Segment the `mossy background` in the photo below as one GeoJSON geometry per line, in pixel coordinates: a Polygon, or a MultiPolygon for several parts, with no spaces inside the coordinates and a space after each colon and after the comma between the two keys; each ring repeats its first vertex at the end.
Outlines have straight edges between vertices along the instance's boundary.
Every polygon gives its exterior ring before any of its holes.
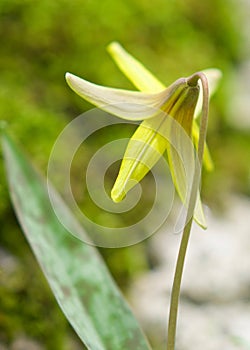
{"type": "MultiPolygon", "coordinates": [[[[241,66],[247,59],[248,52],[244,43],[243,24],[244,15],[236,1],[213,0],[209,1],[189,0],[166,1],[162,0],[149,1],[137,0],[116,1],[112,0],[37,1],[27,0],[1,0],[0,5],[0,67],[1,71],[0,86],[0,118],[7,121],[10,132],[23,147],[37,167],[45,174],[50,151],[59,133],[68,122],[92,106],[77,96],[67,87],[64,78],[65,71],[69,71],[99,84],[132,89],[133,87],[117,69],[105,50],[106,45],[115,40],[119,41],[125,48],[141,61],[166,84],[204,68],[217,67],[223,71],[224,76],[219,89],[211,105],[208,140],[216,168],[213,174],[204,174],[203,187],[203,197],[206,203],[219,211],[225,208],[225,199],[231,191],[250,196],[250,131],[232,122],[228,114],[229,106],[233,102],[234,80],[241,66]]],[[[73,340],[77,346],[78,342],[57,305],[23,236],[12,210],[7,189],[2,160],[0,166],[0,223],[1,227],[0,246],[1,259],[0,280],[0,342],[8,347],[19,334],[24,334],[37,340],[48,350],[65,350],[73,340]],[[7,257],[14,263],[13,268],[8,271],[4,268],[7,257]]],[[[114,276],[124,291],[132,278],[153,264],[148,253],[147,242],[130,248],[101,250],[114,276]]]]}

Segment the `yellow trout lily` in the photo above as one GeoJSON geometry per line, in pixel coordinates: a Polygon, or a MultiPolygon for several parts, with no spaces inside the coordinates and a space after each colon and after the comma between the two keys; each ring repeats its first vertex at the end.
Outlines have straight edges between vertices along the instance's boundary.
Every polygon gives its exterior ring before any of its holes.
{"type": "MultiPolygon", "coordinates": [[[[198,77],[183,78],[179,79],[167,88],[150,73],[143,65],[124,50],[119,44],[114,42],[108,46],[108,50],[120,69],[140,91],[129,91],[101,86],[91,83],[72,74],[66,72],[66,80],[70,87],[80,96],[100,108],[123,119],[142,122],[130,140],[123,159],[118,176],[111,192],[111,198],[116,202],[121,201],[129,190],[146,175],[149,170],[153,167],[166,150],[167,151],[170,170],[175,187],[183,203],[187,206],[188,195],[187,170],[182,166],[183,161],[182,157],[187,151],[187,142],[183,142],[186,134],[193,142],[196,147],[198,143],[199,128],[194,118],[200,114],[202,101],[199,91],[200,83],[198,77]]],[[[207,79],[211,95],[215,91],[221,72],[215,68],[203,71],[207,79]]],[[[198,192],[193,218],[201,227],[206,228],[206,223],[199,194],[198,192]]],[[[203,163],[207,169],[211,170],[213,166],[207,146],[205,146],[203,163]]],[[[189,159],[193,162],[193,150],[189,149],[189,159]]]]}

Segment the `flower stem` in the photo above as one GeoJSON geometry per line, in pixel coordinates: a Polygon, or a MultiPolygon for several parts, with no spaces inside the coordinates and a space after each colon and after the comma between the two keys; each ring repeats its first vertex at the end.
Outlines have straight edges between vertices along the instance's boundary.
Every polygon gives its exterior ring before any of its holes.
{"type": "Polygon", "coordinates": [[[171,296],[168,329],[167,350],[175,350],[175,344],[178,310],[181,283],[183,272],[184,263],[190,235],[193,219],[193,215],[196,203],[197,193],[199,187],[201,172],[201,167],[203,156],[208,120],[208,107],[209,95],[207,79],[205,75],[201,72],[199,72],[190,77],[188,81],[191,85],[199,79],[201,80],[203,93],[203,98],[202,113],[199,137],[198,150],[197,149],[198,157],[198,161],[196,161],[194,174],[189,203],[187,211],[185,226],[183,232],[178,255],[173,283],[171,296]]]}

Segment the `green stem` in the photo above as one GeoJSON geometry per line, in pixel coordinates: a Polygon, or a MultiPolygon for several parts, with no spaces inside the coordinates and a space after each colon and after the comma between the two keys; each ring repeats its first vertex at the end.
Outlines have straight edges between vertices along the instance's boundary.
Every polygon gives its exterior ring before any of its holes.
{"type": "Polygon", "coordinates": [[[203,73],[196,73],[188,79],[188,83],[191,85],[200,78],[202,84],[203,90],[203,100],[202,113],[199,137],[198,150],[198,162],[196,162],[194,176],[191,191],[189,203],[187,213],[185,225],[183,232],[180,246],[177,260],[171,296],[168,329],[167,350],[174,350],[175,348],[176,329],[178,312],[179,300],[181,283],[183,272],[184,263],[191,230],[193,219],[193,215],[195,207],[200,180],[202,162],[207,129],[208,117],[208,95],[209,97],[208,85],[206,77],[203,73]]]}

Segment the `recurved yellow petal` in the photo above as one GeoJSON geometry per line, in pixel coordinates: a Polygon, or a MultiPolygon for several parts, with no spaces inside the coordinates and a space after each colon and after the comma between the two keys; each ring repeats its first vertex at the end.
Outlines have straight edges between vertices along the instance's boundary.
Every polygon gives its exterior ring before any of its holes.
{"type": "Polygon", "coordinates": [[[98,85],[89,82],[70,73],[66,73],[66,80],[71,89],[77,93],[81,97],[98,107],[121,118],[128,120],[144,120],[153,117],[155,112],[159,109],[165,97],[167,97],[171,91],[168,88],[161,92],[152,94],[136,91],[130,91],[121,89],[117,89],[98,85]]]}
{"type": "Polygon", "coordinates": [[[156,92],[164,90],[167,87],[159,81],[150,71],[145,68],[143,64],[136,59],[126,51],[124,49],[120,44],[116,42],[112,42],[112,43],[108,45],[107,49],[116,63],[120,69],[135,86],[140,90],[146,92],[156,92]]]}
{"type": "Polygon", "coordinates": [[[124,198],[128,191],[144,178],[146,174],[150,171],[165,151],[167,146],[167,141],[163,134],[164,122],[165,116],[163,112],[162,116],[155,117],[141,123],[133,135],[129,142],[124,155],[118,176],[111,192],[111,197],[115,202],[119,202],[124,198]],[[160,133],[156,131],[161,129],[160,133]]]}

